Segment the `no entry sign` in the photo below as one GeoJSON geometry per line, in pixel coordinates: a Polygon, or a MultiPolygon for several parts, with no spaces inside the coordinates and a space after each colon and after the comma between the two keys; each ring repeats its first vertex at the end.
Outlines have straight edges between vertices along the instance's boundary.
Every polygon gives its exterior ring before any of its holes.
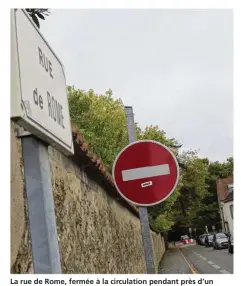
{"type": "Polygon", "coordinates": [[[179,179],[179,169],[177,160],[171,151],[161,143],[150,140],[144,140],[142,141],[137,141],[126,146],[118,155],[113,166],[113,175],[116,188],[122,197],[131,203],[142,206],[149,206],[157,204],[165,200],[172,194],[176,187],[179,179]]]}

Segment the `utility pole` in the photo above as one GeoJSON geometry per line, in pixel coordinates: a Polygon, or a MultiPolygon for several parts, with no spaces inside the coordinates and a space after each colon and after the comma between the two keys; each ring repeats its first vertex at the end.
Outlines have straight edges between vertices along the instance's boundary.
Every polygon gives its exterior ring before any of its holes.
{"type": "MultiPolygon", "coordinates": [[[[141,227],[142,238],[144,247],[145,258],[146,262],[147,274],[155,274],[155,267],[154,262],[152,245],[151,236],[149,225],[149,221],[147,207],[139,206],[138,208],[139,212],[141,227]]],[[[131,106],[125,106],[125,111],[127,126],[128,131],[129,143],[135,142],[136,140],[135,126],[133,110],[131,106]]]]}

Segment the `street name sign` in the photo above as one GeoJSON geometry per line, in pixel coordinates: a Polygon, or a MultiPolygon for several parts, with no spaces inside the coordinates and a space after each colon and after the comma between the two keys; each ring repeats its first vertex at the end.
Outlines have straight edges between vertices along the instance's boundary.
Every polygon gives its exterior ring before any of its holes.
{"type": "Polygon", "coordinates": [[[179,168],[177,160],[171,151],[164,145],[158,142],[150,140],[142,140],[140,141],[135,141],[124,148],[118,155],[115,160],[113,167],[113,175],[116,188],[122,197],[131,203],[141,206],[148,206],[155,205],[167,199],[173,192],[178,184],[179,176],[179,168]]]}
{"type": "Polygon", "coordinates": [[[22,9],[13,9],[11,12],[11,119],[15,121],[32,134],[38,137],[64,152],[67,156],[74,153],[68,102],[67,90],[64,70],[62,64],[36,26],[26,12],[22,9]]]}

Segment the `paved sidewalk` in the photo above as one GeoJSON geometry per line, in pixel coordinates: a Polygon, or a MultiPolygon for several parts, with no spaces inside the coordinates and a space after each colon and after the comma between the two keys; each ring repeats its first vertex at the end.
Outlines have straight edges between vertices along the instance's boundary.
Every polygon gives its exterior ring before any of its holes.
{"type": "Polygon", "coordinates": [[[161,274],[192,274],[192,273],[185,259],[179,249],[175,247],[170,247],[165,253],[160,263],[158,273],[161,274]]]}

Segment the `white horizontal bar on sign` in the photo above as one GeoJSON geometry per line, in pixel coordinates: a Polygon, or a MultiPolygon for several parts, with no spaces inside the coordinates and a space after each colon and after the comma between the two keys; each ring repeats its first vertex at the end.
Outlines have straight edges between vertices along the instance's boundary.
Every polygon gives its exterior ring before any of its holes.
{"type": "Polygon", "coordinates": [[[125,170],[122,171],[122,177],[123,181],[127,181],[141,179],[150,177],[154,177],[164,175],[169,175],[170,173],[169,165],[168,164],[164,164],[162,165],[158,165],[154,166],[137,168],[125,170]]]}

